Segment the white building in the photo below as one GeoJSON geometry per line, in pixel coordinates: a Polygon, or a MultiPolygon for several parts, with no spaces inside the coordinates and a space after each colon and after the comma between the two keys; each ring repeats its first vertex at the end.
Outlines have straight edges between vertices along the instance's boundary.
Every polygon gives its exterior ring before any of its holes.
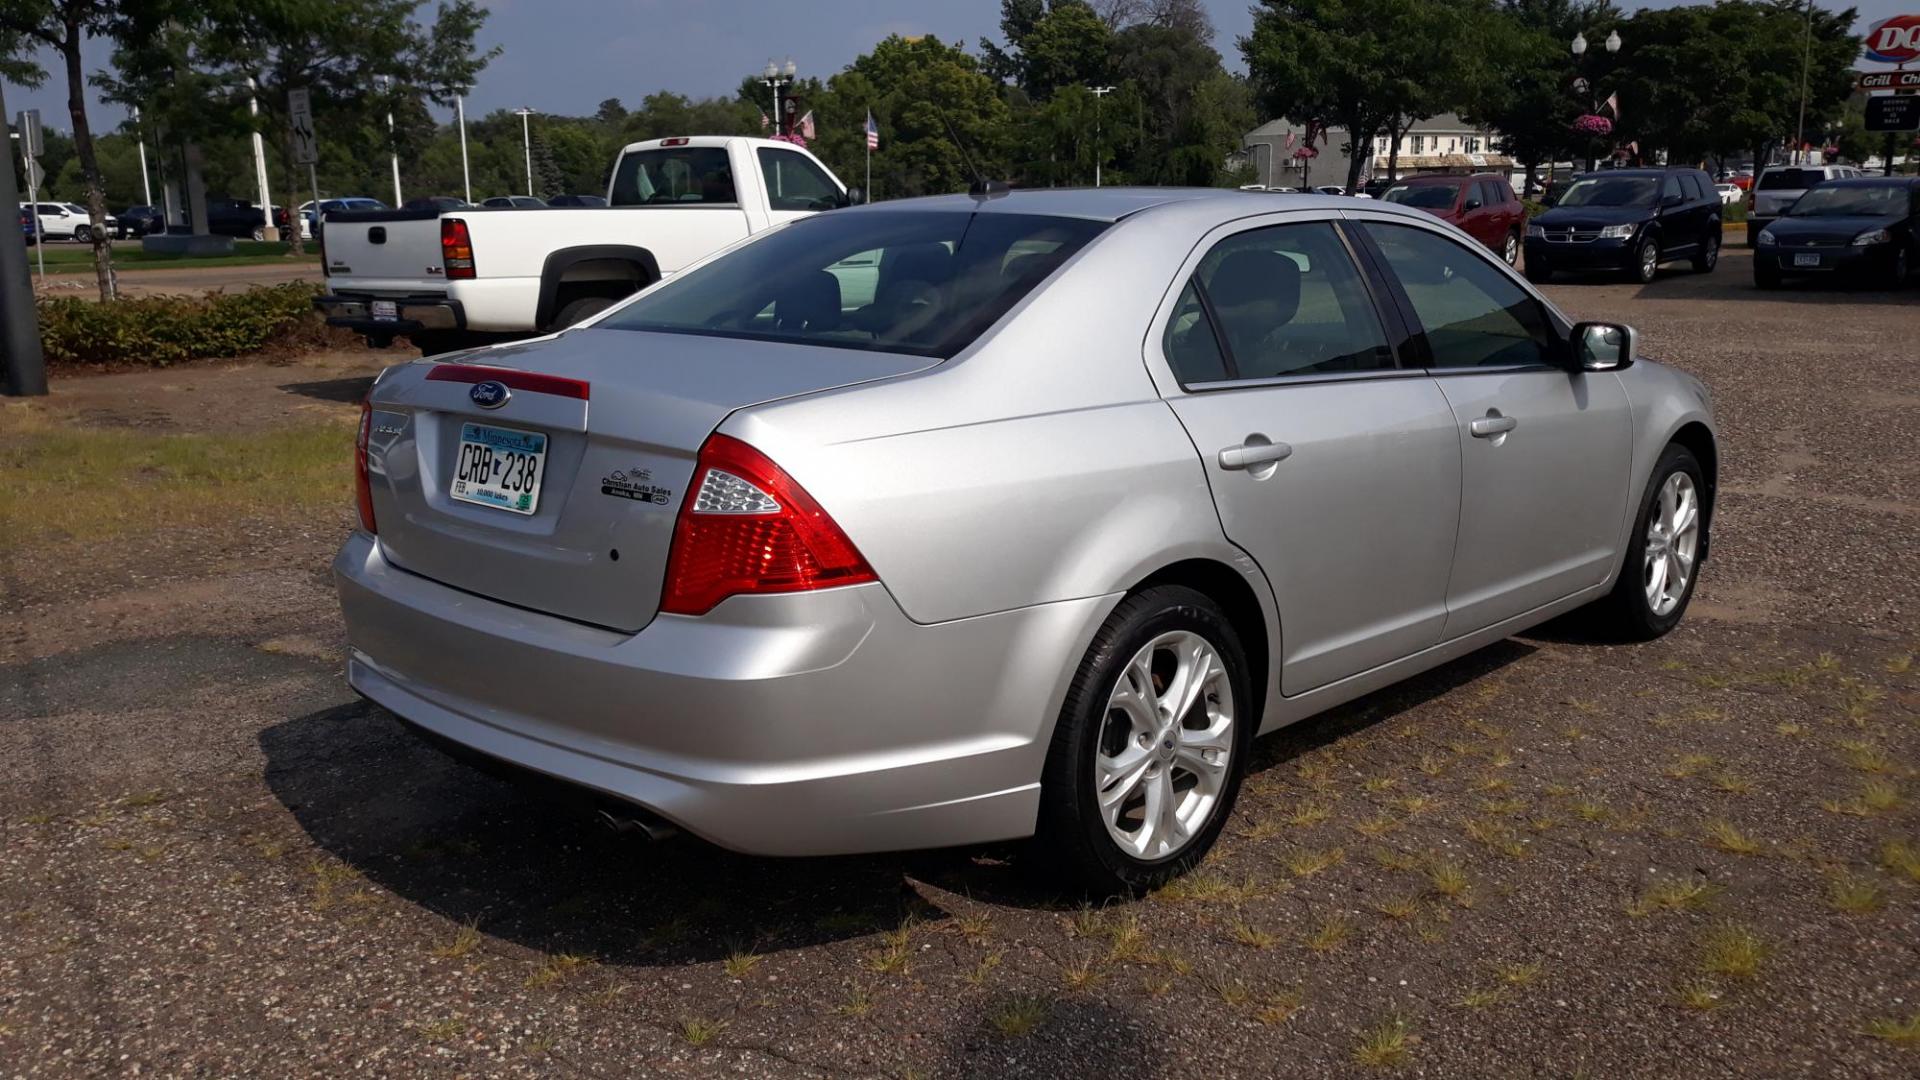
{"type": "MultiPolygon", "coordinates": [[[[1319,154],[1305,164],[1293,155],[1304,145],[1305,124],[1278,118],[1250,131],[1243,139],[1242,160],[1254,165],[1256,182],[1267,186],[1299,187],[1309,183],[1316,185],[1344,185],[1347,175],[1351,141],[1343,128],[1330,128],[1315,145],[1319,154]]],[[[1400,140],[1397,173],[1402,176],[1431,172],[1512,171],[1513,161],[1495,150],[1497,134],[1488,128],[1469,124],[1452,113],[1416,121],[1400,140]]],[[[1362,150],[1367,155],[1361,171],[1362,180],[1386,174],[1394,140],[1383,134],[1362,150]]]]}

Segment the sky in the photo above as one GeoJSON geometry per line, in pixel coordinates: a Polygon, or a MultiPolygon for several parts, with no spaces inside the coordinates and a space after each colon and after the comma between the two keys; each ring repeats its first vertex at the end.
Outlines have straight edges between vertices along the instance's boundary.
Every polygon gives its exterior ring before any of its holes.
{"type": "MultiPolygon", "coordinates": [[[[488,66],[468,102],[469,114],[528,106],[540,111],[572,115],[589,114],[601,100],[615,96],[632,105],[656,90],[668,89],[695,97],[730,94],[745,75],[763,68],[767,60],[792,57],[802,75],[831,76],[888,34],[926,34],[963,42],[974,52],[981,37],[999,38],[999,0],[532,0],[483,0],[492,11],[481,36],[482,47],[500,45],[505,51],[488,66]]],[[[1205,0],[1217,31],[1214,44],[1234,70],[1244,70],[1235,42],[1252,27],[1247,0],[1205,0]]],[[[50,127],[68,128],[65,95],[57,75],[38,91],[7,86],[7,109],[39,107],[50,127]]],[[[1920,11],[1920,0],[1857,0],[1861,28],[1900,11],[1920,11]]],[[[94,102],[89,113],[97,127],[110,128],[123,118],[119,108],[94,102]]],[[[90,72],[107,62],[108,49],[98,45],[85,50],[90,72]]],[[[53,73],[56,58],[49,54],[40,61],[53,73]]]]}

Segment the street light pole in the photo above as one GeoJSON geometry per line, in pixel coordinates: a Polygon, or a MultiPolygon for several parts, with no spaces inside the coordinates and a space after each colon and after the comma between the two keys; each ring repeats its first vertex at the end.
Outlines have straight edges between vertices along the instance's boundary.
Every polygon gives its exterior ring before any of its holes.
{"type": "Polygon", "coordinates": [[[530,197],[534,194],[530,152],[530,136],[529,117],[535,111],[528,107],[523,107],[515,111],[523,120],[523,151],[525,162],[527,193],[530,197]]]}
{"type": "Polygon", "coordinates": [[[1102,178],[1102,108],[1105,95],[1114,91],[1117,87],[1111,86],[1089,87],[1091,93],[1096,97],[1096,136],[1094,149],[1095,163],[1095,188],[1100,187],[1102,178]]]}
{"type": "MultiPolygon", "coordinates": [[[[397,148],[394,143],[396,129],[390,100],[386,115],[389,132],[390,159],[395,207],[401,206],[403,201],[400,173],[397,154],[397,148]]],[[[375,76],[375,87],[384,94],[390,91],[394,85],[394,79],[390,76],[375,76]]]]}
{"type": "Polygon", "coordinates": [[[1813,5],[1812,0],[1808,0],[1803,39],[1803,61],[1801,81],[1799,111],[1792,162],[1796,164],[1800,163],[1804,137],[1809,75],[1813,5]]]}
{"type": "MultiPolygon", "coordinates": [[[[263,139],[256,126],[252,133],[253,154],[263,222],[261,236],[263,240],[278,240],[277,228],[273,219],[263,139]]],[[[250,117],[257,122],[259,115],[257,84],[254,78],[247,77],[250,117]]]]}
{"type": "Polygon", "coordinates": [[[145,205],[150,207],[153,201],[151,191],[146,152],[144,142],[144,130],[140,123],[140,109],[135,105],[132,109],[132,117],[136,125],[136,129],[143,186],[143,194],[145,205]]]}
{"type": "Polygon", "coordinates": [[[463,180],[466,201],[472,202],[470,171],[464,112],[464,96],[456,96],[456,110],[462,156],[463,180]]]}
{"type": "Polygon", "coordinates": [[[769,58],[760,80],[771,89],[773,101],[773,110],[772,123],[774,136],[788,134],[781,104],[781,87],[792,85],[798,69],[790,56],[782,67],[769,58]]]}

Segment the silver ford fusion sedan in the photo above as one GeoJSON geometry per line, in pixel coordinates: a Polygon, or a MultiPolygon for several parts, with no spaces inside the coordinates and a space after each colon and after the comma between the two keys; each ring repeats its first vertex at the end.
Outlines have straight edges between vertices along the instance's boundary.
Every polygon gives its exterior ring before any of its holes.
{"type": "Polygon", "coordinates": [[[1517,275],[1452,226],[1390,204],[1218,191],[1103,189],[913,199],[817,215],[739,245],[558,336],[390,367],[370,391],[357,447],[359,526],[334,563],[349,634],[351,686],[443,745],[588,790],[648,827],[678,827],[738,851],[790,856],[1036,839],[1044,862],[1101,891],[1145,889],[1195,864],[1222,829],[1258,736],[1580,607],[1617,638],[1652,639],[1681,619],[1707,552],[1718,462],[1708,394],[1694,378],[1637,357],[1629,327],[1570,322],[1517,275]]]}

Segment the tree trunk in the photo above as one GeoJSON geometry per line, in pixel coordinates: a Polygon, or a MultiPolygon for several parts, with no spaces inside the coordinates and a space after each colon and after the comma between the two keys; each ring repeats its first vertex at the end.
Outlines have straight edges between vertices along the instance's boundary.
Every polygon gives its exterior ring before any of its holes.
{"type": "Polygon", "coordinates": [[[1371,157],[1372,142],[1376,130],[1370,123],[1364,135],[1349,127],[1349,167],[1346,185],[1347,193],[1352,196],[1360,186],[1360,178],[1364,160],[1371,157]]]}
{"type": "Polygon", "coordinates": [[[1536,158],[1529,157],[1525,163],[1525,177],[1523,183],[1523,196],[1531,198],[1535,189],[1538,175],[1538,162],[1536,158]]]}
{"type": "Polygon", "coordinates": [[[1387,128],[1390,139],[1389,158],[1387,172],[1387,178],[1390,185],[1398,181],[1398,159],[1402,135],[1399,119],[1397,115],[1388,120],[1387,128]]]}
{"type": "Polygon", "coordinates": [[[111,255],[111,239],[104,224],[106,213],[103,185],[86,111],[85,84],[80,48],[81,30],[78,18],[70,5],[65,20],[65,36],[60,49],[65,63],[69,96],[69,107],[76,153],[86,188],[91,229],[93,254],[100,300],[109,303],[116,295],[111,255]]]}

